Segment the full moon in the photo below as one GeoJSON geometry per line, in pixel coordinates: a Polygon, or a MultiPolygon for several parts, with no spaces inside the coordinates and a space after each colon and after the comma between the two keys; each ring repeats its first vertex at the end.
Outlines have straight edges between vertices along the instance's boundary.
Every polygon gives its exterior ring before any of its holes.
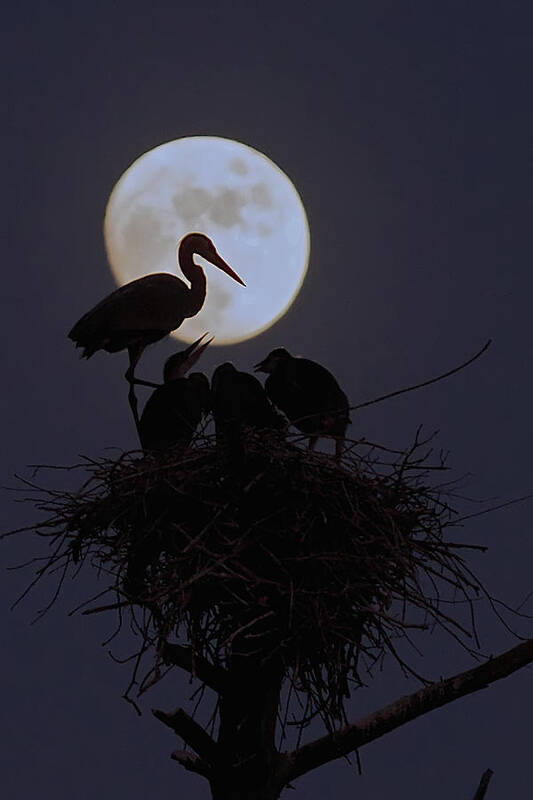
{"type": "Polygon", "coordinates": [[[251,338],[268,328],[288,310],[303,283],[309,258],[309,230],[304,207],[297,191],[287,175],[263,154],[242,143],[217,137],[199,136],[179,139],[160,145],[138,158],[119,179],[109,198],[104,221],[104,239],[111,268],[118,285],[148,274],[161,271],[176,274],[184,280],[176,261],[176,247],[183,235],[193,231],[205,233],[212,239],[220,255],[245,281],[246,289],[198,256],[207,276],[207,297],[201,312],[184,322],[173,335],[186,342],[191,342],[207,331],[216,336],[213,344],[228,344],[251,338]]]}

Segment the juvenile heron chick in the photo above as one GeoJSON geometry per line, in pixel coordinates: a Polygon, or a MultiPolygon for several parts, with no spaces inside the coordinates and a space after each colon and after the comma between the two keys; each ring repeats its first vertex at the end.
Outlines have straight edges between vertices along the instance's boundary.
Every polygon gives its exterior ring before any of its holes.
{"type": "Polygon", "coordinates": [[[164,365],[164,384],[156,389],[148,399],[139,422],[139,434],[142,446],[145,451],[161,451],[176,447],[187,448],[203,417],[210,409],[210,393],[209,382],[206,376],[200,372],[193,373],[187,377],[187,373],[200,357],[214,337],[202,343],[206,333],[186,349],[171,356],[164,365]]]}
{"type": "Polygon", "coordinates": [[[334,377],[326,368],[315,362],[305,358],[292,356],[285,348],[277,348],[270,352],[267,357],[256,365],[254,369],[268,374],[265,384],[265,391],[270,399],[287,417],[294,426],[309,436],[309,448],[313,450],[320,435],[336,439],[336,461],[341,458],[347,427],[350,422],[348,398],[342,390],[334,377]]]}
{"type": "Polygon", "coordinates": [[[234,464],[241,462],[244,454],[244,438],[246,429],[261,430],[279,430],[285,426],[285,422],[281,416],[272,406],[259,380],[250,374],[236,369],[229,361],[216,368],[212,378],[212,406],[217,438],[217,445],[223,447],[234,464]]]}

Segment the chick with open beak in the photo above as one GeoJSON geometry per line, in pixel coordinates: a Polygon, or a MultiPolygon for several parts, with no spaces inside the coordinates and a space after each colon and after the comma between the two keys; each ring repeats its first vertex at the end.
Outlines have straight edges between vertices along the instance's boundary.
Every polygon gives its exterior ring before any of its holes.
{"type": "Polygon", "coordinates": [[[197,372],[187,375],[192,366],[197,362],[214,337],[203,341],[208,334],[206,333],[187,348],[172,355],[164,364],[164,384],[156,389],[147,401],[139,422],[139,435],[143,449],[147,452],[165,451],[172,448],[185,449],[190,443],[195,432],[203,417],[211,409],[209,381],[203,373],[197,372]]]}

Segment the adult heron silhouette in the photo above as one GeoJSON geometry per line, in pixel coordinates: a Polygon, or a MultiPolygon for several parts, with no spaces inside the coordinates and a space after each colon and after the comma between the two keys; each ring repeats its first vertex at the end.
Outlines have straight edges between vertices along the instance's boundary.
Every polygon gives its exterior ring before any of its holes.
{"type": "Polygon", "coordinates": [[[207,280],[203,268],[194,262],[194,255],[199,255],[244,286],[244,282],[220,256],[211,240],[204,234],[195,232],[187,235],[180,241],[177,257],[179,266],[190,286],[176,276],[166,273],[151,274],[130,282],[114,291],[84,315],[73,327],[68,336],[76,343],[76,347],[84,347],[82,357],[89,358],[100,349],[112,353],[127,349],[129,356],[129,366],[125,376],[130,385],[129,400],[137,427],[138,425],[137,403],[134,391],[134,384],[155,385],[135,378],[135,368],[144,350],[148,345],[161,339],[180,326],[186,318],[194,317],[201,309],[206,298],[207,280]]]}

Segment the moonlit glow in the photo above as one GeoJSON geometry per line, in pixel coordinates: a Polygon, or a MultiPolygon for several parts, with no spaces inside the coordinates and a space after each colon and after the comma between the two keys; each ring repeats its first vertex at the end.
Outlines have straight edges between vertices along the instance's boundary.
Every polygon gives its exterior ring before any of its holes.
{"type": "Polygon", "coordinates": [[[174,335],[190,343],[207,330],[216,336],[214,344],[226,344],[250,338],[269,327],[287,311],[299,291],[306,273],[309,255],[309,230],[302,202],[290,179],[267,157],[242,143],[216,137],[188,137],[169,142],[145,153],[126,170],[112,191],[106,210],[104,232],[107,253],[115,279],[120,285],[149,273],[168,272],[183,277],[176,265],[176,246],[181,237],[191,231],[203,232],[211,238],[220,254],[247,284],[245,289],[200,258],[196,258],[206,269],[208,285],[206,303],[199,314],[183,323],[174,335]]]}

